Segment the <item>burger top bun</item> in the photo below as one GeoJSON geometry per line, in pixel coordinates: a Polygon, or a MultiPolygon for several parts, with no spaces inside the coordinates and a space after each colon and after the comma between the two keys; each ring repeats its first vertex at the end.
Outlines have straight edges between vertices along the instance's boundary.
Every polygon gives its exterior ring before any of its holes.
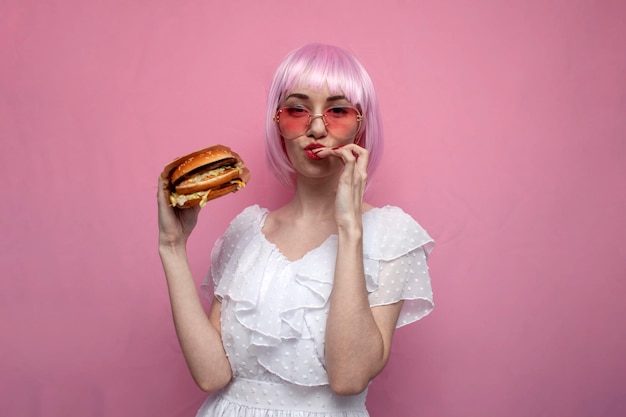
{"type": "Polygon", "coordinates": [[[183,176],[200,167],[212,165],[212,168],[217,168],[221,166],[233,165],[239,161],[236,155],[229,149],[220,145],[219,146],[209,148],[204,151],[195,152],[186,158],[183,158],[183,162],[176,167],[171,174],[171,182],[175,183],[183,176]]]}
{"type": "MultiPolygon", "coordinates": [[[[216,155],[225,155],[225,153],[229,156],[235,157],[238,161],[242,161],[239,155],[226,146],[218,144],[198,150],[186,155],[179,157],[175,159],[165,166],[161,174],[162,178],[167,181],[174,182],[171,177],[173,173],[179,165],[185,164],[185,166],[190,166],[195,165],[196,168],[203,165],[204,158],[196,159],[196,156],[206,153],[212,155],[211,157],[215,160],[219,159],[216,155]],[[185,162],[191,159],[193,162],[185,162]]],[[[244,167],[244,173],[241,175],[244,176],[246,182],[249,178],[249,173],[248,169],[244,167]]],[[[185,172],[190,172],[191,170],[185,169],[185,172]]]]}

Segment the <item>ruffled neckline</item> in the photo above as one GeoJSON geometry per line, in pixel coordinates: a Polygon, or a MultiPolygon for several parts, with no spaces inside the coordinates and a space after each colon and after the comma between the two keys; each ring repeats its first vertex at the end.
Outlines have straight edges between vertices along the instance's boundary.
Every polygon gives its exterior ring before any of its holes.
{"type": "MultiPolygon", "coordinates": [[[[263,228],[267,217],[271,212],[267,209],[259,206],[258,209],[261,210],[261,214],[258,225],[258,229],[257,231],[263,244],[274,250],[282,259],[285,262],[289,264],[295,264],[303,262],[310,257],[316,252],[328,245],[335,242],[338,238],[337,233],[332,233],[319,245],[311,249],[298,259],[292,259],[288,258],[279,247],[268,239],[263,231],[263,228]]],[[[366,219],[372,215],[369,214],[377,210],[383,210],[379,207],[372,207],[372,208],[363,213],[362,216],[363,227],[365,230],[366,219]]]]}

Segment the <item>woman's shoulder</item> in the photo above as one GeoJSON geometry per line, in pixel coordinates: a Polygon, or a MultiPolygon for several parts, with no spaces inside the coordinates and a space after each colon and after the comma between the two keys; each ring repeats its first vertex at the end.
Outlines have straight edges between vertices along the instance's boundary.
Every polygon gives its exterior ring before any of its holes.
{"type": "Polygon", "coordinates": [[[255,204],[244,208],[235,218],[235,220],[239,219],[240,220],[252,219],[256,219],[268,213],[268,209],[262,207],[257,204],[255,204]]]}
{"type": "Polygon", "coordinates": [[[409,214],[397,206],[386,205],[382,207],[374,207],[364,213],[363,218],[363,233],[364,251],[374,257],[386,259],[395,257],[422,246],[429,252],[434,242],[425,229],[409,214]]]}
{"type": "Polygon", "coordinates": [[[419,223],[409,214],[399,207],[390,205],[386,205],[381,207],[374,206],[370,206],[363,216],[364,221],[373,224],[378,224],[393,225],[399,222],[403,225],[419,225],[419,223]]]}
{"type": "Polygon", "coordinates": [[[230,223],[228,230],[230,232],[244,230],[248,228],[252,225],[262,221],[264,217],[268,212],[268,210],[259,206],[260,205],[255,204],[247,207],[243,209],[240,213],[236,215],[230,223]]]}

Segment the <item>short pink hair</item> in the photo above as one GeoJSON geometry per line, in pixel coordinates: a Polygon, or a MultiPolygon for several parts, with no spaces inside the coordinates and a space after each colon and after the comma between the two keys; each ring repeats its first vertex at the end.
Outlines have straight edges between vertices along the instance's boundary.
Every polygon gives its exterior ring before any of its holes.
{"type": "Polygon", "coordinates": [[[273,118],[281,102],[286,94],[298,85],[313,89],[328,88],[331,94],[342,93],[354,105],[361,109],[364,119],[355,142],[370,151],[370,160],[368,168],[368,176],[372,175],[380,161],[383,145],[383,130],[377,96],[371,79],[362,65],[351,53],[338,47],[324,44],[308,44],[289,53],[277,69],[269,92],[266,122],[265,148],[268,165],[278,180],[284,185],[290,187],[295,187],[295,171],[284,149],[278,128],[273,118]]]}

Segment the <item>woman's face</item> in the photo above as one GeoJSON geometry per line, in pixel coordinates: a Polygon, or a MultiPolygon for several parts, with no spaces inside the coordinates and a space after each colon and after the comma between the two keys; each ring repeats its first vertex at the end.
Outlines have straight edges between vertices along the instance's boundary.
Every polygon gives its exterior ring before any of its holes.
{"type": "Polygon", "coordinates": [[[307,112],[312,115],[308,126],[299,128],[285,122],[286,116],[281,122],[283,131],[289,129],[289,132],[283,132],[283,139],[286,152],[298,175],[313,178],[322,178],[339,173],[344,165],[336,158],[318,158],[314,150],[323,147],[335,147],[353,143],[360,124],[353,112],[354,106],[342,93],[332,94],[327,89],[315,90],[304,87],[298,87],[285,94],[285,98],[278,107],[290,109],[297,114],[292,118],[296,125],[304,126],[307,112]],[[303,122],[297,122],[297,117],[302,117],[303,122]]]}

